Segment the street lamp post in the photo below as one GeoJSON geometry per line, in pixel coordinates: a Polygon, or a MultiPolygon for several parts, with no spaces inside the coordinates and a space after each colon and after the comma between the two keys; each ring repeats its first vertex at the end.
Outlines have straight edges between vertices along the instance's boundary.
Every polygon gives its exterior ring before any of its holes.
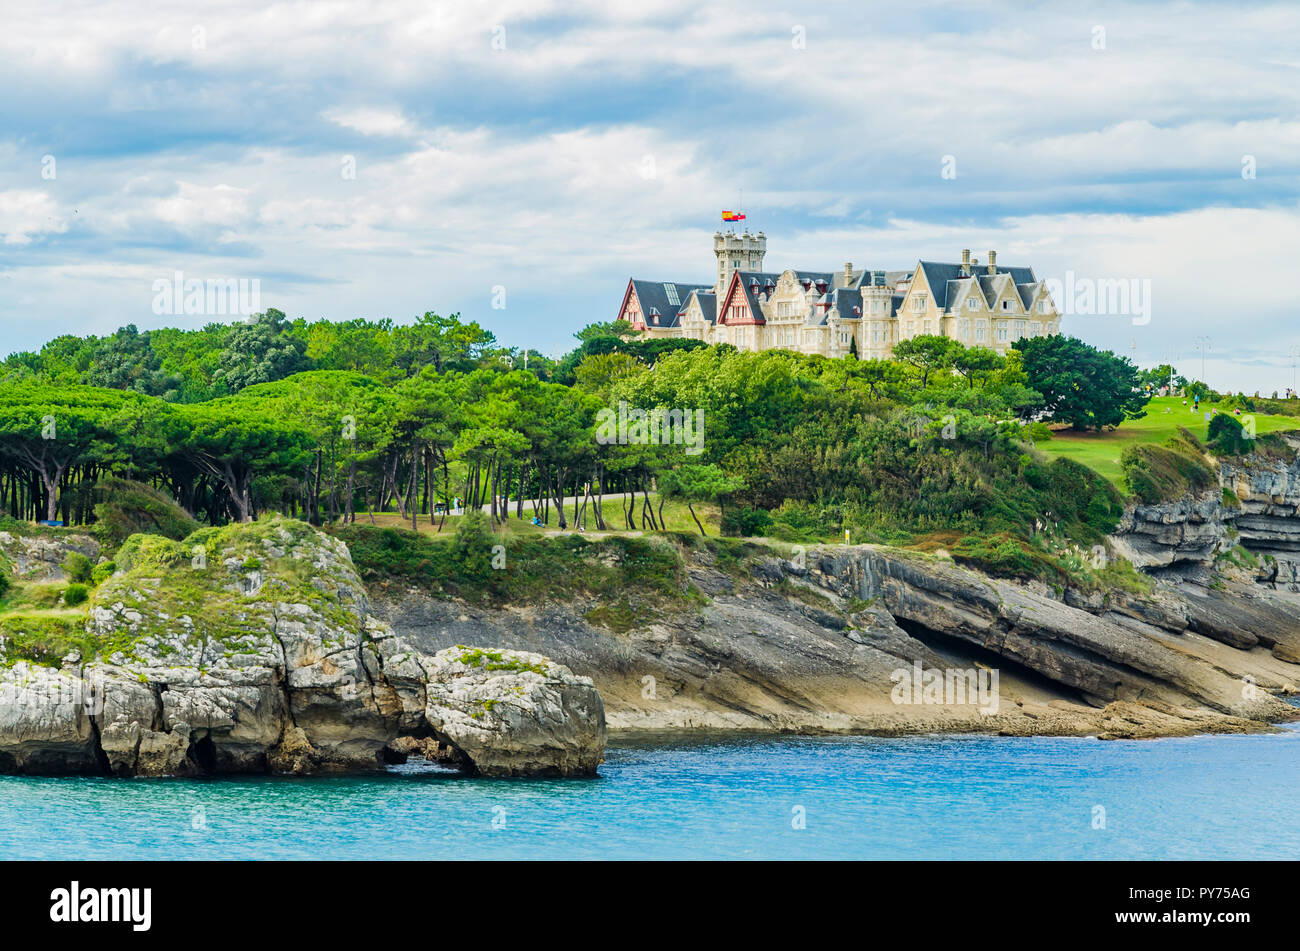
{"type": "Polygon", "coordinates": [[[1211,338],[1205,334],[1196,338],[1197,346],[1200,350],[1202,358],[1202,373],[1201,382],[1208,386],[1206,379],[1206,356],[1207,352],[1211,347],[1211,338]]]}

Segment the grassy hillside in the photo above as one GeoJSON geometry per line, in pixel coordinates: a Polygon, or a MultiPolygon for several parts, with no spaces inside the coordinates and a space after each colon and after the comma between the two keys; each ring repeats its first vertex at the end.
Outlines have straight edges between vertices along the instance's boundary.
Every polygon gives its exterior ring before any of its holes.
{"type": "MultiPolygon", "coordinates": [[[[1082,433],[1065,430],[1055,432],[1051,440],[1038,444],[1037,448],[1051,456],[1068,458],[1092,468],[1128,495],[1134,490],[1125,481],[1121,459],[1126,447],[1140,445],[1160,446],[1178,437],[1180,427],[1185,427],[1204,443],[1210,422],[1204,417],[1212,408],[1220,412],[1219,404],[1202,403],[1200,413],[1195,413],[1177,397],[1157,397],[1148,402],[1146,417],[1124,422],[1117,429],[1100,433],[1082,433]]],[[[1287,430],[1300,429],[1300,417],[1258,413],[1254,415],[1257,435],[1287,430]]]]}

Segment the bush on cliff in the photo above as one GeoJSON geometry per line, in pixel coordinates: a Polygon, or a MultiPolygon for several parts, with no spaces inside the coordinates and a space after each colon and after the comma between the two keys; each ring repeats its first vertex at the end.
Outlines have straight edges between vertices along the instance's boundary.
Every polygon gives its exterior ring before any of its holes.
{"type": "Polygon", "coordinates": [[[89,583],[92,579],[94,565],[88,557],[78,552],[69,552],[63,563],[63,569],[68,575],[71,582],[83,584],[89,583]]]}
{"type": "Polygon", "coordinates": [[[1217,413],[1208,425],[1206,447],[1217,454],[1240,455],[1250,453],[1254,447],[1254,441],[1240,421],[1235,416],[1224,413],[1217,413]]]}
{"type": "Polygon", "coordinates": [[[1203,449],[1194,434],[1182,427],[1179,435],[1171,439],[1163,446],[1135,444],[1126,447],[1121,456],[1121,463],[1131,492],[1143,502],[1149,504],[1175,500],[1189,494],[1199,494],[1217,483],[1217,475],[1205,459],[1203,449]]]}
{"type": "Polygon", "coordinates": [[[98,481],[95,490],[96,504],[94,509],[98,529],[104,539],[112,546],[120,545],[133,534],[152,534],[179,541],[185,538],[199,527],[197,521],[165,493],[147,484],[124,479],[111,478],[98,481]]]}

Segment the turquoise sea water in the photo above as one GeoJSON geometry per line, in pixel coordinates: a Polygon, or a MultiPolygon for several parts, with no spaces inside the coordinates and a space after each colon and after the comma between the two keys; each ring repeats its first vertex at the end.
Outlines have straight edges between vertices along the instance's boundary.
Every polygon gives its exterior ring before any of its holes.
{"type": "Polygon", "coordinates": [[[492,781],[408,767],[370,778],[145,780],[0,778],[0,856],[6,858],[115,859],[762,858],[998,859],[1011,858],[1295,858],[1300,851],[1300,730],[1277,735],[1205,737],[1138,742],[980,737],[851,738],[749,737],[614,739],[598,780],[492,781]]]}

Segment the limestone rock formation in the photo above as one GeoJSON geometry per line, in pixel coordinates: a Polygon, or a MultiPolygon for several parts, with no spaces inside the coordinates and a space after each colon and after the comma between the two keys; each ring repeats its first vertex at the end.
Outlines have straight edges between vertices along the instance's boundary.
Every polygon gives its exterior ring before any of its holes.
{"type": "Polygon", "coordinates": [[[138,535],[117,555],[121,571],[97,590],[86,629],[94,656],[69,655],[60,671],[21,660],[0,666],[0,770],[29,773],[90,772],[137,775],[372,769],[395,756],[390,748],[399,737],[433,737],[455,752],[451,759],[483,775],[594,775],[606,741],[603,706],[591,682],[540,656],[461,649],[430,658],[417,653],[374,616],[344,544],[301,523],[279,520],[200,531],[182,544],[138,535]]]}
{"type": "Polygon", "coordinates": [[[480,774],[494,776],[537,775],[591,775],[599,764],[606,740],[602,701],[588,679],[575,677],[569,670],[536,653],[495,651],[457,646],[420,661],[426,675],[426,704],[424,714],[430,729],[471,760],[480,774]]]}
{"type": "Polygon", "coordinates": [[[0,530],[0,561],[9,561],[8,567],[15,578],[30,581],[54,582],[66,580],[66,572],[62,566],[69,553],[74,551],[87,557],[93,562],[99,558],[100,545],[93,537],[77,534],[66,534],[55,538],[42,535],[23,535],[0,530]]]}
{"type": "MultiPolygon", "coordinates": [[[[1300,562],[1300,434],[1282,433],[1273,437],[1278,443],[1241,457],[1224,457],[1217,461],[1219,486],[1204,494],[1156,504],[1130,503],[1110,540],[1115,551],[1142,569],[1185,568],[1212,563],[1216,555],[1236,542],[1255,553],[1285,563],[1300,562]],[[1227,491],[1234,504],[1224,504],[1223,489],[1227,491]]],[[[1281,579],[1289,581],[1289,572],[1284,572],[1281,579]]]]}
{"type": "Polygon", "coordinates": [[[1293,451],[1294,457],[1289,459],[1283,454],[1258,452],[1242,460],[1227,460],[1220,463],[1220,480],[1240,501],[1240,510],[1236,513],[1234,524],[1243,545],[1255,551],[1266,552],[1285,560],[1300,561],[1300,434],[1283,434],[1278,437],[1293,451]]]}
{"type": "Polygon", "coordinates": [[[610,725],[622,729],[717,729],[894,734],[928,732],[994,732],[1017,735],[1093,735],[1120,738],[1259,731],[1298,715],[1284,699],[1300,680],[1300,596],[1238,581],[1218,588],[1160,580],[1149,593],[1060,591],[988,577],[944,558],[869,546],[834,546],[806,551],[794,562],[771,554],[725,574],[702,552],[683,551],[690,583],[708,596],[708,603],[617,632],[600,627],[594,600],[487,606],[431,598],[406,589],[377,599],[376,608],[407,641],[430,653],[463,642],[545,653],[592,679],[606,704],[610,725]],[[899,674],[919,664],[927,670],[998,671],[1000,703],[899,703],[892,692],[899,674]]]}
{"type": "Polygon", "coordinates": [[[1116,552],[1140,569],[1191,563],[1205,563],[1211,561],[1227,540],[1229,521],[1237,514],[1224,508],[1221,491],[1217,489],[1210,495],[1154,504],[1131,504],[1127,507],[1111,540],[1116,552]]]}

